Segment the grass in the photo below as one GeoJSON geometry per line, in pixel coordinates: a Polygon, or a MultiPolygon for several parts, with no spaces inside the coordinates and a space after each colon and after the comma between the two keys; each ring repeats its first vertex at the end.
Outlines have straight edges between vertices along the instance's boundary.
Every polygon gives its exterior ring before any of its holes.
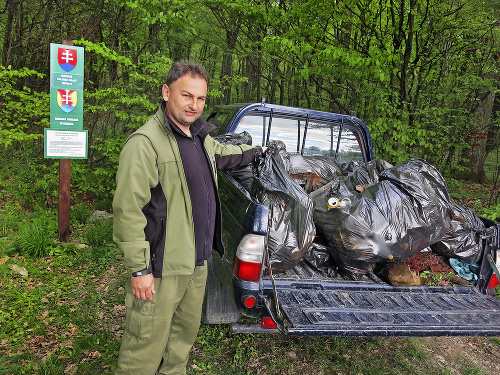
{"type": "MultiPolygon", "coordinates": [[[[2,305],[0,312],[0,374],[112,374],[116,365],[124,319],[123,288],[127,276],[121,265],[121,255],[114,246],[101,241],[100,252],[90,247],[77,247],[77,254],[62,252],[56,256],[32,257],[17,254],[10,246],[0,248],[0,294],[2,305]],[[25,277],[12,269],[14,264],[28,271],[25,277]]],[[[418,374],[422,361],[432,361],[412,340],[398,339],[365,339],[296,337],[258,334],[232,335],[228,325],[214,326],[202,325],[190,358],[188,374],[335,374],[339,373],[402,374],[418,374]],[[390,360],[385,354],[389,349],[392,354],[390,360]]],[[[82,232],[90,229],[80,228],[82,232]]]]}
{"type": "MultiPolygon", "coordinates": [[[[128,277],[122,265],[122,257],[111,239],[112,224],[104,220],[88,224],[87,219],[93,208],[80,202],[71,209],[71,243],[59,243],[56,239],[57,221],[56,210],[41,199],[34,199],[14,192],[21,184],[10,175],[0,176],[0,190],[4,199],[0,201],[0,375],[33,374],[112,374],[116,366],[124,320],[124,285],[128,277]],[[27,209],[27,203],[34,204],[27,209]]],[[[488,375],[481,366],[472,360],[459,357],[456,365],[451,360],[444,363],[437,361],[432,348],[434,341],[418,338],[355,338],[289,337],[280,335],[246,334],[232,335],[228,325],[213,326],[202,325],[189,359],[188,374],[240,375],[257,374],[275,375],[282,374],[390,374],[414,374],[445,375],[455,373],[488,375]]],[[[500,358],[500,338],[483,339],[485,357],[500,358]]],[[[468,185],[460,182],[460,190],[467,190],[468,185]]],[[[437,347],[435,353],[442,355],[441,348],[437,347]]]]}
{"type": "MultiPolygon", "coordinates": [[[[124,285],[128,276],[122,265],[122,256],[109,238],[109,223],[81,224],[75,222],[72,227],[72,244],[53,243],[59,252],[40,256],[21,253],[20,247],[16,247],[17,233],[14,228],[6,228],[0,241],[0,374],[112,374],[115,370],[124,318],[124,285]],[[91,237],[92,246],[82,244],[91,237]]],[[[213,326],[202,325],[189,359],[188,374],[270,374],[430,374],[443,375],[452,373],[436,365],[436,360],[419,338],[353,338],[289,337],[280,335],[248,334],[232,335],[228,325],[213,326]]],[[[465,362],[461,365],[464,373],[483,374],[475,363],[465,362]]],[[[38,222],[43,212],[20,214],[16,214],[26,222],[38,222]]],[[[4,206],[0,211],[0,219],[12,215],[4,206]]],[[[490,339],[491,346],[500,349],[497,339],[490,339]]]]}
{"type": "Polygon", "coordinates": [[[104,374],[112,372],[119,343],[113,335],[120,330],[121,320],[114,316],[115,308],[123,303],[123,296],[116,292],[123,280],[120,276],[120,264],[121,256],[116,249],[107,248],[100,262],[96,262],[95,252],[89,247],[83,247],[75,254],[70,252],[51,257],[47,256],[39,258],[15,254],[10,251],[0,250],[0,295],[2,302],[0,313],[0,347],[4,355],[0,356],[0,374],[20,374],[41,373],[48,374],[67,373],[73,366],[75,371],[68,373],[94,373],[98,371],[104,374]],[[26,270],[26,275],[19,274],[13,265],[26,270]],[[109,278],[110,269],[113,273],[113,277],[109,278]]]}
{"type": "Polygon", "coordinates": [[[442,375],[454,373],[488,374],[479,366],[460,357],[460,363],[443,366],[428,349],[428,345],[419,338],[352,338],[288,337],[277,335],[252,334],[231,336],[227,328],[202,326],[194,347],[187,374],[325,374],[377,374],[381,375],[416,374],[442,375]]]}

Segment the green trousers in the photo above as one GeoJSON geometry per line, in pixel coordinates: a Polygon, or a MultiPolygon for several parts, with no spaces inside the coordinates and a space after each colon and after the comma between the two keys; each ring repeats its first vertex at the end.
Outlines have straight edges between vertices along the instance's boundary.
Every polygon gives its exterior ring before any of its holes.
{"type": "Polygon", "coordinates": [[[167,374],[186,374],[186,369],[189,353],[196,338],[200,324],[207,274],[207,265],[196,267],[194,274],[187,276],[168,276],[160,279],[155,277],[155,294],[152,302],[136,298],[131,292],[130,280],[127,286],[125,299],[126,309],[125,331],[122,340],[118,362],[118,367],[115,375],[129,374],[140,375],[167,374]]]}

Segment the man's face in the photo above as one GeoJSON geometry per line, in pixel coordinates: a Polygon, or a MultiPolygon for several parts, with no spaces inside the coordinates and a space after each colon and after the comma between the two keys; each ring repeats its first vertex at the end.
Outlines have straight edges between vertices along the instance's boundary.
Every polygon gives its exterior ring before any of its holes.
{"type": "Polygon", "coordinates": [[[207,91],[207,82],[201,77],[194,77],[189,74],[186,74],[169,85],[171,86],[164,85],[162,89],[163,98],[166,102],[166,114],[182,129],[190,126],[194,121],[200,117],[203,111],[205,103],[207,91]]]}

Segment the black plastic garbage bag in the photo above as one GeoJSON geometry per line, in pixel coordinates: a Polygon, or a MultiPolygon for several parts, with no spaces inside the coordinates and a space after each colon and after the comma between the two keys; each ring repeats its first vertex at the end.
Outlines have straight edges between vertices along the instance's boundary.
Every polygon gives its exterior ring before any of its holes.
{"type": "Polygon", "coordinates": [[[326,244],[319,242],[314,241],[309,249],[304,255],[302,259],[314,269],[322,273],[328,277],[338,277],[337,266],[336,268],[335,262],[326,244]]]}
{"type": "Polygon", "coordinates": [[[380,174],[385,170],[394,166],[381,159],[376,159],[366,163],[360,163],[356,162],[344,163],[341,168],[341,175],[333,177],[329,183],[322,187],[310,193],[309,196],[319,205],[322,199],[324,203],[323,205],[326,209],[328,197],[348,197],[355,196],[358,192],[359,187],[366,188],[378,182],[380,174]]]}
{"type": "Polygon", "coordinates": [[[307,248],[299,246],[299,240],[295,233],[296,226],[294,224],[296,212],[294,212],[283,202],[270,205],[270,216],[267,245],[270,256],[270,261],[273,272],[282,272],[295,266],[298,262],[307,248]]]}
{"type": "MultiPolygon", "coordinates": [[[[316,232],[313,220],[313,202],[299,184],[289,175],[290,163],[290,157],[283,142],[279,141],[271,141],[265,154],[261,155],[253,165],[229,171],[229,174],[233,177],[249,191],[250,195],[260,203],[269,205],[270,213],[268,240],[268,248],[272,269],[276,272],[282,272],[297,265],[300,260],[312,243],[316,232]]],[[[238,134],[228,134],[216,137],[220,143],[241,144],[251,144],[251,136],[246,132],[238,134]]]]}
{"type": "Polygon", "coordinates": [[[270,205],[270,227],[268,237],[268,248],[272,270],[279,272],[294,267],[309,248],[313,241],[316,231],[313,220],[313,202],[301,187],[289,174],[289,156],[283,143],[279,141],[271,141],[268,149],[257,164],[253,168],[253,183],[250,189],[250,194],[260,203],[270,205]]]}
{"type": "MultiPolygon", "coordinates": [[[[376,262],[396,258],[409,258],[442,238],[450,225],[453,212],[445,181],[437,169],[420,159],[410,159],[400,164],[385,170],[380,173],[378,182],[365,188],[363,194],[351,189],[348,196],[337,195],[330,189],[331,197],[315,198],[314,221],[318,231],[324,235],[337,265],[345,271],[352,273],[364,273],[372,270],[376,262]],[[331,199],[337,199],[342,204],[328,210],[331,199]]],[[[338,183],[340,192],[343,188],[358,181],[344,181],[338,183]]]]}
{"type": "Polygon", "coordinates": [[[325,179],[330,180],[336,176],[343,175],[342,168],[342,164],[332,157],[322,156],[314,156],[292,155],[290,157],[290,163],[289,174],[298,174],[313,173],[325,179]]]}
{"type": "Polygon", "coordinates": [[[377,183],[379,181],[381,173],[386,170],[394,166],[384,160],[380,159],[375,159],[371,161],[366,163],[351,162],[344,167],[344,175],[348,176],[350,182],[354,185],[368,185],[377,183]]]}
{"type": "Polygon", "coordinates": [[[480,261],[482,248],[481,241],[481,236],[484,232],[486,228],[484,224],[472,209],[452,201],[454,215],[450,226],[442,239],[431,246],[432,251],[448,258],[457,258],[468,263],[476,263],[480,261]]]}
{"type": "MultiPolygon", "coordinates": [[[[244,167],[240,167],[227,171],[233,177],[249,192],[251,188],[254,180],[254,175],[252,165],[248,165],[244,167]]],[[[238,145],[245,144],[252,145],[252,136],[247,132],[245,131],[241,133],[229,133],[220,135],[213,138],[223,144],[229,144],[238,145]]]]}
{"type": "Polygon", "coordinates": [[[239,145],[244,144],[251,145],[252,143],[252,138],[250,134],[245,131],[241,133],[230,133],[224,134],[214,137],[217,141],[223,144],[228,144],[239,145]]]}

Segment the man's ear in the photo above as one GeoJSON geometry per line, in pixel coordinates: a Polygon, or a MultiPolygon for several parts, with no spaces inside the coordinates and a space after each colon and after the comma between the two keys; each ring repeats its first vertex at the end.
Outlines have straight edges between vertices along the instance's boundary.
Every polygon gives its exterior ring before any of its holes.
{"type": "Polygon", "coordinates": [[[162,88],[162,96],[165,101],[168,101],[169,93],[170,95],[170,90],[167,84],[164,84],[162,88]]]}

